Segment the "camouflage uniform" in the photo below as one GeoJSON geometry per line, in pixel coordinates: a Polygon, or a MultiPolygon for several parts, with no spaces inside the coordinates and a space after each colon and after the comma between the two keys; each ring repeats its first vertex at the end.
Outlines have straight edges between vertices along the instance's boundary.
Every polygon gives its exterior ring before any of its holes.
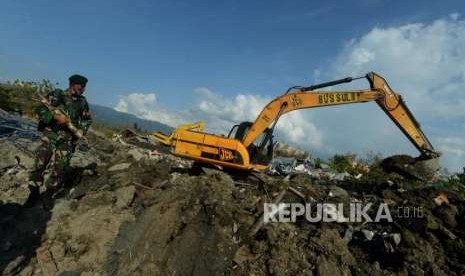
{"type": "MultiPolygon", "coordinates": [[[[62,183],[71,159],[72,153],[74,152],[77,140],[73,135],[65,126],[57,124],[53,117],[52,113],[46,106],[40,106],[37,111],[39,118],[39,130],[43,133],[42,144],[38,149],[36,153],[36,157],[35,170],[31,176],[32,180],[37,182],[41,182],[46,189],[59,187],[62,183]]],[[[60,110],[69,117],[74,126],[86,133],[91,124],[91,116],[87,100],[84,96],[71,95],[70,91],[55,90],[46,96],[50,104],[60,110]]]]}

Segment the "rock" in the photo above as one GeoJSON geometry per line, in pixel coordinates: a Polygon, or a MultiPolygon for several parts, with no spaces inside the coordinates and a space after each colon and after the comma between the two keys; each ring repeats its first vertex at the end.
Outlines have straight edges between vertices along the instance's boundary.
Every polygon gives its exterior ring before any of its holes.
{"type": "Polygon", "coordinates": [[[219,169],[205,167],[201,167],[202,172],[206,175],[209,176],[215,175],[218,174],[225,174],[225,173],[218,170],[219,169]]]}
{"type": "Polygon", "coordinates": [[[342,271],[342,267],[339,266],[335,260],[329,259],[327,257],[323,256],[319,256],[317,261],[317,265],[316,268],[317,274],[315,274],[320,276],[333,275],[351,275],[346,272],[351,272],[349,271],[342,271]]]}
{"type": "Polygon", "coordinates": [[[22,255],[17,257],[6,266],[4,270],[2,275],[15,275],[20,266],[25,260],[26,259],[25,256],[22,255]]]}
{"type": "Polygon", "coordinates": [[[235,185],[233,184],[234,182],[230,175],[224,172],[217,169],[206,168],[202,168],[203,172],[210,178],[218,182],[224,183],[228,183],[231,186],[235,185]]]}
{"type": "Polygon", "coordinates": [[[400,244],[401,240],[401,236],[400,233],[394,233],[390,235],[392,239],[396,245],[396,246],[400,244]]]}
{"type": "Polygon", "coordinates": [[[34,158],[31,154],[27,153],[22,149],[18,147],[12,142],[7,140],[2,140],[0,148],[0,156],[2,157],[0,160],[0,171],[13,166],[18,165],[18,159],[19,161],[19,165],[28,169],[32,169],[34,166],[34,158]]]}
{"type": "Polygon", "coordinates": [[[255,258],[255,257],[250,251],[250,250],[247,245],[243,245],[237,250],[233,260],[236,264],[241,265],[245,262],[248,261],[254,260],[255,258]]]}
{"type": "Polygon", "coordinates": [[[128,150],[128,154],[136,161],[140,161],[142,158],[146,157],[145,156],[140,149],[135,148],[128,150]]]}
{"type": "Polygon", "coordinates": [[[36,251],[37,260],[41,269],[42,273],[45,275],[55,275],[58,271],[57,267],[50,252],[46,247],[42,246],[43,247],[39,247],[36,251]]]}
{"type": "MultiPolygon", "coordinates": [[[[327,251],[330,252],[337,252],[336,255],[330,257],[337,259],[341,263],[347,265],[354,265],[355,261],[354,257],[349,250],[347,241],[341,237],[336,229],[324,229],[321,233],[319,239],[311,238],[315,241],[327,251]]],[[[340,275],[339,273],[334,275],[340,275]]],[[[329,274],[332,275],[334,274],[329,274]]]]}
{"type": "Polygon", "coordinates": [[[30,266],[26,266],[19,274],[19,276],[29,276],[33,275],[33,271],[34,272],[32,267],[30,266]]]}
{"type": "Polygon", "coordinates": [[[117,197],[116,203],[115,203],[117,207],[122,208],[126,208],[131,205],[135,195],[135,187],[133,186],[127,186],[116,190],[116,199],[117,197]]]}
{"type": "Polygon", "coordinates": [[[443,221],[443,222],[447,227],[454,228],[458,225],[457,224],[456,218],[458,214],[458,210],[457,207],[451,204],[446,205],[442,204],[442,205],[437,207],[434,209],[434,213],[439,219],[443,221]]]}
{"type": "Polygon", "coordinates": [[[346,229],[344,236],[344,240],[348,242],[350,242],[352,240],[354,231],[352,231],[354,230],[350,227],[346,229]]]}
{"type": "Polygon", "coordinates": [[[115,165],[109,168],[108,171],[111,172],[124,170],[128,169],[131,165],[131,163],[121,163],[116,165],[115,165]]]}
{"type": "Polygon", "coordinates": [[[31,192],[27,185],[29,183],[28,176],[28,172],[24,170],[15,175],[7,176],[9,175],[4,175],[0,177],[0,200],[11,203],[15,203],[20,205],[24,205],[27,201],[31,193],[31,192]]]}
{"type": "Polygon", "coordinates": [[[95,175],[95,171],[90,169],[86,169],[82,171],[82,175],[85,176],[90,176],[95,175]]]}
{"type": "Polygon", "coordinates": [[[348,192],[340,187],[334,185],[330,187],[330,190],[328,195],[331,197],[344,198],[349,198],[349,196],[348,192]]]}
{"type": "Polygon", "coordinates": [[[55,261],[61,261],[65,256],[65,249],[64,244],[60,242],[56,242],[51,246],[50,251],[55,261]]]}
{"type": "Polygon", "coordinates": [[[172,182],[176,180],[180,175],[181,177],[181,174],[177,172],[174,172],[170,174],[170,181],[172,182]]]}
{"type": "Polygon", "coordinates": [[[93,165],[94,164],[99,164],[100,162],[96,155],[92,153],[92,151],[83,152],[81,151],[76,151],[76,152],[72,154],[72,156],[70,160],[70,167],[75,168],[87,168],[93,165]]]}
{"type": "Polygon", "coordinates": [[[344,172],[342,173],[338,173],[334,175],[332,179],[338,181],[342,181],[348,177],[350,177],[350,174],[348,172],[344,172]]]}

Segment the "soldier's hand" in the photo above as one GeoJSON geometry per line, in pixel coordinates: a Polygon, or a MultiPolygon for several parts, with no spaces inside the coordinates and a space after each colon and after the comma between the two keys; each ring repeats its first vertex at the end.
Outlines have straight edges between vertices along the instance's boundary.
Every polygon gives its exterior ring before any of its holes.
{"type": "Polygon", "coordinates": [[[61,125],[65,124],[69,121],[68,117],[63,114],[60,112],[55,112],[54,114],[54,118],[57,123],[57,124],[61,125]]]}

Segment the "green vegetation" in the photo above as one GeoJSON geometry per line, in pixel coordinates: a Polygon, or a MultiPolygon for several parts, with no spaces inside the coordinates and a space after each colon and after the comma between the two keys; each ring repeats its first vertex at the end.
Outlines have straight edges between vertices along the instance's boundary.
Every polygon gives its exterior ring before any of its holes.
{"type": "Polygon", "coordinates": [[[461,195],[465,197],[465,168],[464,166],[462,173],[458,173],[453,175],[450,177],[445,181],[438,183],[437,184],[437,185],[457,190],[461,195]]]}
{"type": "Polygon", "coordinates": [[[352,162],[350,161],[348,156],[336,154],[329,160],[329,164],[330,168],[340,173],[347,171],[351,168],[352,168],[352,162]]]}
{"type": "Polygon", "coordinates": [[[321,164],[323,163],[321,159],[319,158],[315,158],[314,162],[315,166],[315,168],[321,169],[321,164]]]}
{"type": "Polygon", "coordinates": [[[450,178],[449,183],[453,185],[460,185],[465,186],[465,166],[462,170],[464,171],[461,173],[459,173],[450,178]]]}
{"type": "MultiPolygon", "coordinates": [[[[345,154],[336,154],[328,160],[328,164],[331,169],[337,172],[341,173],[346,172],[354,176],[359,174],[366,175],[370,171],[375,170],[379,167],[379,163],[381,162],[382,158],[381,154],[368,153],[364,158],[357,158],[357,155],[352,153],[347,153],[345,154]]],[[[320,164],[323,162],[319,159],[318,162],[320,164]]]]}
{"type": "Polygon", "coordinates": [[[41,82],[32,82],[16,80],[5,84],[0,84],[0,108],[5,110],[9,112],[13,112],[22,114],[33,118],[35,114],[35,110],[39,104],[39,102],[33,99],[37,99],[37,93],[45,94],[55,89],[54,85],[50,81],[46,80],[42,80],[41,82]]]}

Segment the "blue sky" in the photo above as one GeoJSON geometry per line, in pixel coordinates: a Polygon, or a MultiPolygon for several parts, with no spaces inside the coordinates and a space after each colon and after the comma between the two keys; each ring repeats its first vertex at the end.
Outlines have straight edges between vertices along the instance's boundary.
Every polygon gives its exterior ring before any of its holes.
{"type": "Polygon", "coordinates": [[[427,22],[465,9],[464,1],[387,1],[373,0],[351,1],[113,1],[43,1],[4,1],[0,13],[0,56],[4,61],[0,73],[4,78],[52,79],[64,83],[68,74],[75,72],[81,72],[90,78],[88,97],[92,102],[112,106],[117,100],[116,96],[135,91],[147,91],[156,92],[159,100],[169,106],[182,106],[193,98],[192,91],[196,88],[205,86],[225,94],[251,91],[262,94],[278,94],[293,84],[313,82],[313,70],[317,68],[323,69],[349,39],[362,35],[375,26],[394,26],[413,21],[427,22]]]}
{"type": "MultiPolygon", "coordinates": [[[[394,1],[372,0],[346,1],[147,1],[67,1],[12,1],[2,0],[0,6],[0,81],[19,79],[35,80],[46,79],[59,82],[65,87],[69,74],[82,73],[90,78],[86,95],[91,102],[112,107],[144,117],[171,124],[202,119],[215,131],[230,129],[231,123],[241,120],[251,120],[268,101],[289,87],[374,71],[383,75],[395,90],[401,92],[433,144],[445,152],[444,165],[455,171],[465,165],[465,107],[463,92],[465,81],[465,53],[462,49],[465,41],[464,1],[394,1]]],[[[294,112],[278,126],[284,140],[323,155],[344,151],[361,153],[374,149],[386,154],[405,153],[415,154],[415,150],[375,105],[294,112]],[[348,126],[340,121],[347,118],[359,123],[348,126]]],[[[362,83],[357,87],[366,88],[366,83],[362,83]]]]}

